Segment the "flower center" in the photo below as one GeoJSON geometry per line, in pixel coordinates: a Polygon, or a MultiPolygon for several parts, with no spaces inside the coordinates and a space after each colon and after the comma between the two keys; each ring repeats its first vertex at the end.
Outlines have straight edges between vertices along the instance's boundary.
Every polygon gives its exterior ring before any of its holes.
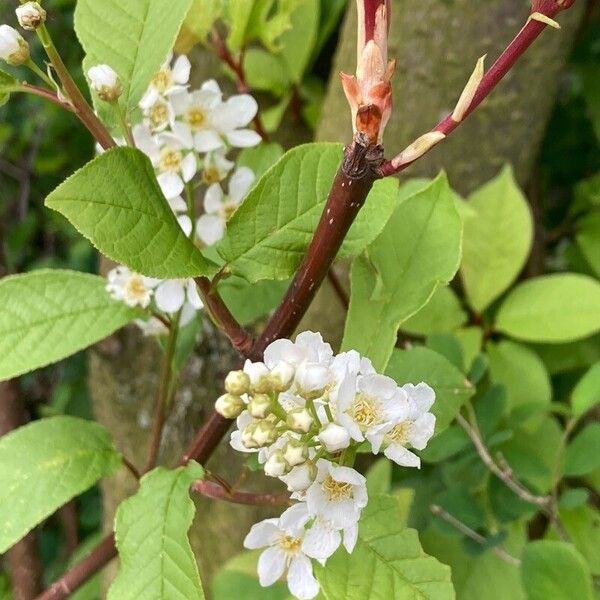
{"type": "Polygon", "coordinates": [[[204,182],[209,184],[221,182],[221,174],[218,168],[214,167],[205,168],[203,171],[203,178],[204,182]]]}
{"type": "Polygon", "coordinates": [[[301,546],[302,541],[301,538],[291,536],[291,535],[286,534],[281,537],[279,541],[279,545],[281,549],[288,553],[297,553],[301,546]]]}
{"type": "Polygon", "coordinates": [[[371,426],[379,421],[381,412],[379,403],[377,399],[359,392],[355,399],[352,408],[352,418],[361,426],[367,428],[371,426]]]}
{"type": "Polygon", "coordinates": [[[144,299],[148,292],[148,291],[141,276],[133,275],[129,277],[125,285],[125,289],[128,297],[139,301],[144,299]]]}
{"type": "Polygon", "coordinates": [[[182,153],[178,150],[173,149],[169,148],[166,148],[161,151],[159,162],[159,166],[162,171],[175,171],[179,170],[183,158],[182,153]]]}
{"type": "Polygon", "coordinates": [[[331,475],[327,475],[322,484],[322,487],[330,501],[339,501],[352,498],[353,496],[353,489],[352,484],[335,480],[331,475]]]}
{"type": "Polygon", "coordinates": [[[185,121],[190,125],[192,129],[197,130],[201,128],[205,124],[207,120],[206,114],[203,109],[199,106],[190,106],[187,110],[185,116],[185,121]]]}
{"type": "Polygon", "coordinates": [[[230,201],[227,201],[223,203],[221,210],[224,221],[228,221],[234,214],[238,207],[235,203],[230,201]]]}
{"type": "Polygon", "coordinates": [[[149,111],[149,116],[151,123],[154,128],[159,127],[168,121],[169,116],[168,109],[167,105],[160,101],[153,104],[149,111]]]}
{"type": "Polygon", "coordinates": [[[392,428],[387,434],[387,436],[391,442],[403,445],[408,442],[408,436],[410,432],[412,425],[411,421],[403,421],[392,428]]]}
{"type": "Polygon", "coordinates": [[[163,68],[154,76],[151,83],[159,93],[164,94],[168,90],[172,83],[172,76],[170,68],[163,68]]]}

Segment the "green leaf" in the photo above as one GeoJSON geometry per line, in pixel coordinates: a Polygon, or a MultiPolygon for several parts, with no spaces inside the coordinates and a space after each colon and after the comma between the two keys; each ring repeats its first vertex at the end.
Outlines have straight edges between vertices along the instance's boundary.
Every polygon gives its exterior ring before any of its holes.
{"type": "Polygon", "coordinates": [[[592,423],[584,428],[568,445],[565,454],[565,462],[563,471],[565,475],[573,477],[585,475],[600,467],[600,423],[592,423]]]}
{"type": "Polygon", "coordinates": [[[33,528],[71,499],[89,488],[103,477],[110,475],[118,468],[121,462],[120,456],[113,446],[108,432],[97,423],[68,416],[60,416],[40,420],[15,430],[0,438],[0,512],[3,516],[0,522],[0,553],[4,552],[33,528]]]}
{"type": "Polygon", "coordinates": [[[187,53],[196,43],[204,40],[213,27],[214,23],[221,14],[222,10],[222,6],[221,2],[213,0],[192,0],[192,2],[179,33],[175,47],[176,53],[187,53]]]}
{"type": "Polygon", "coordinates": [[[477,312],[481,312],[513,283],[524,265],[531,248],[533,236],[533,225],[531,213],[527,201],[515,180],[512,169],[506,166],[499,175],[472,194],[467,204],[474,210],[474,215],[466,218],[464,222],[463,253],[461,268],[461,274],[467,297],[471,305],[477,312]]]}
{"type": "Polygon", "coordinates": [[[452,421],[463,404],[474,394],[475,390],[462,373],[444,357],[431,350],[421,347],[415,347],[406,351],[395,350],[392,355],[386,373],[400,385],[407,383],[417,384],[423,381],[432,387],[436,393],[436,400],[431,410],[436,416],[436,433],[443,431],[452,421]]]}
{"type": "Polygon", "coordinates": [[[451,331],[463,325],[467,322],[467,315],[461,305],[460,301],[452,289],[448,286],[441,286],[436,289],[433,295],[424,307],[403,323],[402,330],[411,333],[419,335],[426,335],[436,332],[440,332],[451,331]]]}
{"type": "Polygon", "coordinates": [[[520,344],[505,340],[498,343],[488,343],[487,348],[489,359],[491,378],[493,382],[504,385],[507,391],[508,411],[524,405],[538,405],[542,407],[547,407],[551,401],[552,392],[550,378],[542,361],[535,352],[520,344]]]}
{"type": "Polygon", "coordinates": [[[461,343],[451,332],[439,332],[428,335],[425,341],[425,346],[443,356],[458,369],[462,372],[465,372],[464,358],[461,343]]]}
{"type": "Polygon", "coordinates": [[[67,217],[73,225],[103,253],[113,260],[124,264],[144,275],[161,278],[184,278],[211,274],[215,269],[183,232],[158,185],[149,159],[138,150],[127,148],[118,148],[107,151],[93,160],[71,176],[47,197],[46,205],[67,217]]]}
{"type": "Polygon", "coordinates": [[[60,360],[101,340],[144,312],[139,309],[131,309],[121,302],[114,301],[105,290],[106,281],[101,277],[72,271],[54,270],[41,270],[0,279],[0,380],[8,379],[60,360]]]}
{"type": "Polygon", "coordinates": [[[579,381],[572,392],[571,401],[574,416],[580,416],[584,414],[600,402],[600,361],[591,367],[579,381]]]}
{"type": "Polygon", "coordinates": [[[389,495],[371,498],[361,517],[357,544],[352,554],[348,554],[342,547],[328,561],[326,567],[316,567],[316,575],[321,585],[323,600],[373,600],[383,598],[397,599],[412,598],[439,600],[449,600],[455,598],[449,568],[424,552],[415,530],[405,528],[398,520],[398,501],[389,495]]]}
{"type": "Polygon", "coordinates": [[[464,327],[453,332],[454,336],[458,339],[462,347],[465,366],[470,369],[475,359],[480,355],[483,339],[483,330],[479,327],[473,326],[471,327],[464,327]]]}
{"type": "Polygon", "coordinates": [[[515,288],[503,302],[496,319],[496,329],[513,337],[526,341],[549,342],[560,342],[571,341],[586,337],[600,330],[600,283],[589,277],[571,273],[542,276],[526,281],[515,288]]]}
{"type": "Polygon", "coordinates": [[[278,56],[259,48],[251,48],[245,53],[244,68],[247,82],[250,89],[270,92],[276,96],[283,96],[290,84],[286,66],[278,56]]]}
{"type": "Polygon", "coordinates": [[[440,284],[448,283],[457,271],[461,252],[461,222],[454,205],[453,196],[445,175],[441,174],[436,180],[400,204],[377,239],[353,263],[351,273],[351,300],[342,344],[344,349],[354,349],[369,357],[378,371],[384,369],[394,346],[399,326],[425,305],[440,284]]]}
{"type": "Polygon", "coordinates": [[[248,0],[240,2],[239,0],[225,0],[225,12],[224,17],[229,28],[229,32],[227,38],[227,44],[230,49],[234,51],[239,50],[246,40],[246,33],[254,6],[256,0],[248,0]]]}
{"type": "Polygon", "coordinates": [[[237,161],[238,166],[245,166],[250,168],[258,179],[283,156],[284,151],[280,144],[275,142],[267,143],[263,142],[257,146],[243,149],[238,156],[237,161]]]}
{"type": "Polygon", "coordinates": [[[600,68],[595,61],[586,61],[586,63],[579,67],[579,72],[583,86],[583,93],[597,138],[600,140],[600,68]]]}
{"type": "Polygon", "coordinates": [[[127,112],[135,109],[147,88],[152,78],[162,65],[173,46],[182,23],[191,5],[191,0],[171,0],[167,3],[162,0],[138,0],[124,4],[119,0],[78,0],[75,11],[75,31],[86,53],[84,65],[88,68],[97,64],[108,64],[118,73],[123,87],[123,93],[119,101],[127,112]]]}
{"type": "MultiPolygon", "coordinates": [[[[329,143],[300,145],[286,153],[255,185],[244,202],[228,222],[226,236],[216,245],[217,249],[233,273],[253,282],[263,279],[285,279],[291,276],[299,264],[311,239],[322,212],[335,174],[342,158],[342,145],[329,143]]],[[[379,234],[396,205],[397,199],[397,182],[387,179],[376,183],[340,251],[340,255],[350,255],[358,253],[379,234]]]]}
{"type": "Polygon", "coordinates": [[[589,569],[580,553],[571,545],[564,542],[550,541],[536,541],[526,545],[523,555],[521,570],[522,581],[528,596],[528,600],[593,600],[592,582],[589,569]]]}
{"type": "Polygon", "coordinates": [[[392,481],[392,463],[384,457],[376,461],[369,469],[366,475],[366,484],[369,497],[377,496],[390,493],[392,481]]]}
{"type": "Polygon", "coordinates": [[[577,226],[578,231],[576,237],[577,243],[583,255],[596,274],[600,277],[600,211],[593,211],[578,221],[577,226]]]}
{"type": "Polygon", "coordinates": [[[191,600],[202,600],[204,596],[196,562],[187,535],[195,514],[195,506],[189,495],[189,487],[193,481],[203,477],[204,470],[196,463],[191,463],[186,467],[170,470],[160,467],[145,475],[136,494],[123,502],[117,510],[115,525],[115,537],[121,563],[120,571],[109,590],[108,600],[126,600],[130,599],[161,600],[167,598],[191,600]]]}
{"type": "Polygon", "coordinates": [[[559,509],[570,509],[577,508],[586,504],[589,498],[589,491],[585,488],[571,488],[564,491],[560,496],[558,503],[559,509]]]}
{"type": "Polygon", "coordinates": [[[0,107],[7,102],[9,98],[11,92],[18,91],[21,89],[19,82],[15,77],[8,73],[0,69],[0,107]]]}

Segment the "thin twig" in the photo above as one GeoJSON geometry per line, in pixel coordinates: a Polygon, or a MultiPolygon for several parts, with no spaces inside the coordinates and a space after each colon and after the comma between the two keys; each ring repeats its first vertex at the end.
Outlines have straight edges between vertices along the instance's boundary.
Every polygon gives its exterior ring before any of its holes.
{"type": "Polygon", "coordinates": [[[127,469],[134,477],[137,481],[138,480],[142,477],[139,471],[135,466],[130,460],[123,456],[122,456],[121,460],[123,464],[127,469]]]}
{"type": "Polygon", "coordinates": [[[191,485],[191,490],[209,498],[236,504],[260,506],[287,506],[291,503],[289,494],[258,494],[249,492],[237,491],[230,492],[219,484],[204,480],[198,480],[191,485]]]}
{"type": "Polygon", "coordinates": [[[343,307],[347,311],[349,307],[349,298],[347,293],[339,279],[333,267],[331,267],[328,272],[327,277],[339,300],[343,307]]]}
{"type": "MultiPolygon", "coordinates": [[[[487,546],[488,542],[486,538],[469,527],[464,523],[438,505],[431,505],[430,509],[432,513],[438,516],[474,541],[483,546],[487,546]]],[[[517,567],[521,565],[521,560],[510,554],[501,546],[495,545],[489,548],[500,558],[506,562],[517,567]]]]}

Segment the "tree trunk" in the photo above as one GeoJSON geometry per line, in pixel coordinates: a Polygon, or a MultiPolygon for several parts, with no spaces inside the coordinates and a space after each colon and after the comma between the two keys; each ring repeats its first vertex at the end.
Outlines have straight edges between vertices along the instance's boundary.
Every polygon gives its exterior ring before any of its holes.
{"type": "MultiPolygon", "coordinates": [[[[385,136],[389,155],[397,151],[423,133],[453,107],[479,56],[488,52],[489,65],[525,20],[529,3],[524,0],[404,0],[394,5],[390,55],[399,58],[394,84],[396,111],[385,136]]],[[[431,175],[445,167],[455,188],[465,194],[494,175],[505,161],[514,164],[520,183],[528,179],[553,102],[559,74],[566,60],[583,7],[578,6],[561,16],[563,31],[549,30],[497,91],[453,136],[410,170],[410,175],[431,175]]],[[[118,447],[138,466],[144,464],[160,353],[154,344],[128,328],[91,351],[90,384],[96,415],[111,431],[118,447]]],[[[174,413],[168,421],[159,460],[168,465],[189,439],[199,421],[221,391],[223,375],[236,360],[223,338],[209,328],[204,332],[195,354],[183,376],[183,386],[176,399],[174,413]]],[[[205,583],[209,582],[218,566],[241,549],[241,541],[252,523],[277,511],[200,501],[191,537],[205,583]]],[[[301,328],[319,330],[334,344],[340,340],[344,314],[330,284],[326,283],[301,328]]],[[[351,119],[337,77],[333,77],[325,103],[317,139],[349,141],[351,119]]],[[[355,68],[355,12],[353,6],[345,23],[333,73],[343,69],[352,73],[355,68]]],[[[125,471],[104,486],[106,526],[111,528],[116,505],[135,488],[125,471]]],[[[241,471],[241,458],[224,443],[208,466],[216,472],[234,480],[241,471]]],[[[249,489],[263,489],[274,482],[249,474],[242,487],[249,489]]],[[[219,67],[209,61],[204,72],[214,76],[219,67]]],[[[303,131],[292,140],[306,137],[303,131]]]]}

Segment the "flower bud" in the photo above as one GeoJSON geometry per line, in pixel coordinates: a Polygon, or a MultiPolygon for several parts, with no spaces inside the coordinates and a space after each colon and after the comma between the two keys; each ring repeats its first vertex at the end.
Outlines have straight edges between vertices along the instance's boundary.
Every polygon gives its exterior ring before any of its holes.
{"type": "Polygon", "coordinates": [[[233,419],[238,417],[245,407],[243,400],[238,396],[228,393],[219,397],[215,403],[215,409],[219,414],[228,419],[233,419]]]}
{"type": "Polygon", "coordinates": [[[350,443],[350,435],[346,429],[334,423],[329,423],[326,427],[322,429],[318,436],[319,441],[324,445],[328,452],[334,453],[339,451],[348,447],[350,443]]]}
{"type": "Polygon", "coordinates": [[[291,439],[282,447],[282,453],[285,460],[292,468],[305,462],[308,457],[308,449],[306,445],[295,439],[291,439]]]}
{"type": "Polygon", "coordinates": [[[270,383],[268,378],[270,371],[263,362],[252,362],[247,360],[244,366],[244,371],[249,377],[251,391],[259,393],[265,393],[270,391],[270,383]]]}
{"type": "Polygon", "coordinates": [[[107,102],[114,102],[121,96],[123,89],[120,80],[116,72],[108,65],[102,64],[91,67],[88,71],[88,75],[91,87],[98,95],[101,99],[107,102]]]}
{"type": "Polygon", "coordinates": [[[241,441],[244,446],[249,449],[255,449],[260,448],[258,444],[254,439],[254,433],[256,430],[258,423],[251,423],[245,427],[241,433],[241,441]]]}
{"type": "Polygon", "coordinates": [[[250,378],[245,372],[241,370],[229,372],[225,379],[225,387],[226,391],[232,394],[240,396],[243,394],[248,393],[250,386],[250,378]]]}
{"type": "Polygon", "coordinates": [[[30,56],[29,45],[19,33],[17,30],[7,25],[0,25],[0,58],[9,64],[15,66],[19,66],[29,62],[30,56]]]}
{"type": "Polygon", "coordinates": [[[15,12],[19,23],[22,28],[28,30],[35,30],[46,21],[46,11],[42,8],[38,2],[30,1],[32,2],[27,2],[18,7],[15,12]]]}
{"type": "Polygon", "coordinates": [[[309,363],[305,362],[300,365],[297,370],[295,379],[299,394],[307,399],[314,399],[323,395],[325,389],[332,380],[332,374],[328,367],[319,363],[309,363]]]}
{"type": "Polygon", "coordinates": [[[282,478],[286,484],[289,491],[294,492],[302,492],[309,488],[316,478],[317,472],[316,466],[311,463],[307,462],[299,466],[294,467],[286,476],[282,478]]]}
{"type": "Polygon", "coordinates": [[[271,371],[269,378],[270,380],[272,390],[278,392],[283,392],[288,390],[292,383],[295,373],[294,367],[289,363],[285,361],[280,361],[271,371]]]}
{"type": "Polygon", "coordinates": [[[274,477],[279,477],[283,475],[288,471],[289,467],[284,458],[280,449],[272,454],[266,462],[264,466],[264,471],[267,476],[274,477]]]}
{"type": "Polygon", "coordinates": [[[297,408],[290,411],[287,418],[287,424],[294,432],[301,433],[305,433],[309,431],[313,423],[313,418],[310,413],[306,408],[297,408]]]}
{"type": "Polygon", "coordinates": [[[271,422],[264,420],[256,424],[252,434],[252,439],[260,448],[274,443],[277,438],[276,426],[271,422]]]}
{"type": "Polygon", "coordinates": [[[271,407],[272,403],[271,399],[268,395],[264,394],[255,394],[250,401],[248,405],[248,410],[252,417],[260,419],[263,419],[269,415],[271,411],[271,407]]]}

